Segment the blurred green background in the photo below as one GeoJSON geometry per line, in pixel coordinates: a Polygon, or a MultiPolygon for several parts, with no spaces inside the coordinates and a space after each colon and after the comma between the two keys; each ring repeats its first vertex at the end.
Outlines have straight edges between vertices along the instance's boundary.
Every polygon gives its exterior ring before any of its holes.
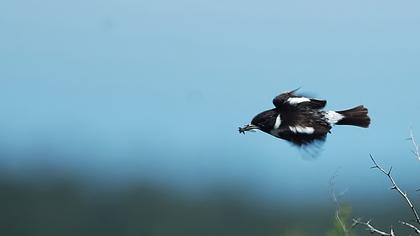
{"type": "MultiPolygon", "coordinates": [[[[23,179],[16,176],[3,175],[0,184],[0,229],[1,235],[142,235],[158,236],[169,235],[283,235],[287,236],[310,235],[323,235],[328,236],[345,235],[335,218],[335,206],[332,201],[314,202],[310,200],[293,204],[274,204],[266,205],[228,189],[223,189],[198,197],[186,196],[168,189],[141,184],[133,184],[122,189],[96,188],[63,175],[46,175],[36,178],[23,179]]],[[[351,229],[352,218],[362,216],[366,220],[373,219],[372,224],[386,231],[400,219],[411,219],[411,213],[398,196],[390,191],[387,195],[366,196],[366,201],[352,201],[353,205],[348,204],[349,197],[343,196],[344,200],[340,213],[341,218],[351,229]]],[[[350,235],[369,235],[362,225],[352,230],[350,235]]],[[[396,225],[396,232],[406,236],[409,232],[406,228],[396,225]]],[[[414,203],[419,204],[418,196],[414,196],[414,203]]]]}

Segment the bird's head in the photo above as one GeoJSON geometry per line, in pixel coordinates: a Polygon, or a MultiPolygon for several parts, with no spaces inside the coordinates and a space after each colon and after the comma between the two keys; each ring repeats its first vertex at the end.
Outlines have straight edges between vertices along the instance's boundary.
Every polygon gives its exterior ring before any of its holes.
{"type": "Polygon", "coordinates": [[[258,129],[264,132],[270,132],[273,128],[276,121],[277,115],[278,117],[278,111],[277,113],[276,109],[272,109],[260,113],[253,118],[250,124],[248,124],[241,128],[240,126],[239,131],[239,132],[245,134],[246,131],[253,131],[256,129],[258,129]]]}

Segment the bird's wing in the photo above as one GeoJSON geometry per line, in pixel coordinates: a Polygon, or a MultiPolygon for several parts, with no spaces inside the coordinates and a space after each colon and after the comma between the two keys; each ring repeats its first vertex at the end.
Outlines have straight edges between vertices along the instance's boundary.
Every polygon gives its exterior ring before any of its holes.
{"type": "Polygon", "coordinates": [[[296,133],[292,131],[289,129],[285,129],[283,132],[279,133],[279,137],[290,142],[295,145],[301,147],[305,147],[315,143],[321,143],[325,141],[326,139],[327,133],[314,133],[310,134],[300,133],[296,133]]]}
{"type": "Polygon", "coordinates": [[[306,146],[317,142],[318,143],[325,141],[327,135],[331,128],[329,124],[320,117],[321,113],[308,109],[302,109],[294,112],[292,111],[283,115],[282,120],[282,124],[278,132],[278,137],[289,141],[298,146],[306,146]]]}
{"type": "Polygon", "coordinates": [[[277,96],[273,99],[273,103],[275,107],[281,110],[291,110],[301,108],[305,108],[303,107],[314,109],[320,109],[324,108],[326,104],[325,100],[314,99],[312,98],[308,98],[304,96],[298,95],[296,93],[297,89],[292,91],[283,93],[277,96]]]}

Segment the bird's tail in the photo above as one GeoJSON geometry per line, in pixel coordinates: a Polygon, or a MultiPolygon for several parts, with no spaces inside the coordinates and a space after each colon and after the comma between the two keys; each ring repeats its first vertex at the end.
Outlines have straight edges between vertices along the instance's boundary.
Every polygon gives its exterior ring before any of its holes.
{"type": "Polygon", "coordinates": [[[337,112],[332,111],[328,112],[326,116],[328,120],[331,124],[344,125],[349,125],[361,127],[365,128],[369,127],[370,123],[370,118],[368,115],[368,109],[361,105],[351,109],[340,111],[335,111],[337,112]]]}

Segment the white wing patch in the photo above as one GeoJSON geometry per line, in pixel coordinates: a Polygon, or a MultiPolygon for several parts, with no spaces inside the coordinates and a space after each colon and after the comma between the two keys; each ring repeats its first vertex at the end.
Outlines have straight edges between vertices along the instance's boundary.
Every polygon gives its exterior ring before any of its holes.
{"type": "Polygon", "coordinates": [[[294,133],[311,134],[313,134],[315,131],[316,130],[312,127],[295,126],[289,126],[289,129],[294,133]]]}
{"type": "Polygon", "coordinates": [[[327,121],[330,125],[334,125],[335,124],[344,118],[344,116],[337,112],[333,111],[328,111],[327,113],[326,111],[324,116],[327,121]]]}
{"type": "Polygon", "coordinates": [[[274,129],[278,129],[280,127],[281,123],[280,113],[276,118],[275,124],[274,125],[274,129]]]}
{"type": "Polygon", "coordinates": [[[292,105],[297,104],[304,102],[308,102],[312,101],[308,98],[302,97],[290,97],[292,98],[288,98],[287,101],[288,103],[292,105]]]}

